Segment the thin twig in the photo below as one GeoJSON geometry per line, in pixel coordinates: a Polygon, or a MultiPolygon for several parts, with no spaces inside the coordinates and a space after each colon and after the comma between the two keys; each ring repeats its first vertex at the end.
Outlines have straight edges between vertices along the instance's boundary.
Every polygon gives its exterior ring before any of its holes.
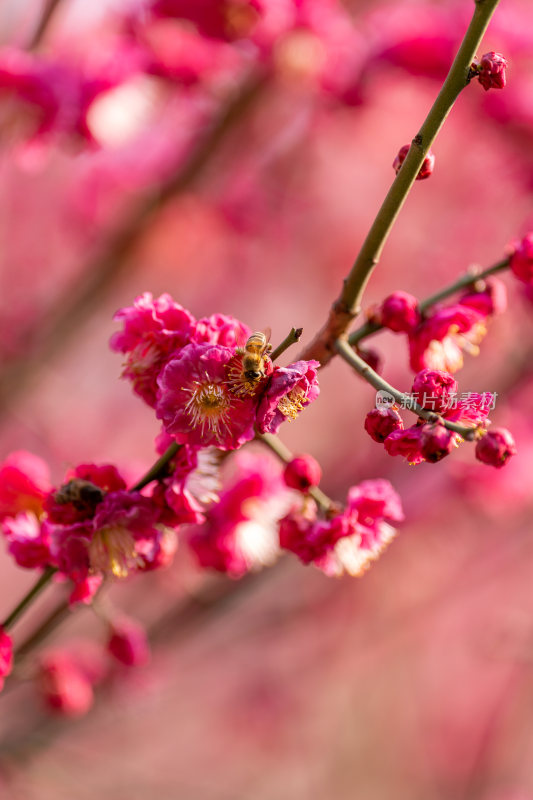
{"type": "MultiPolygon", "coordinates": [[[[453,283],[422,301],[419,306],[422,315],[439,302],[446,299],[460,290],[474,286],[488,277],[509,267],[509,256],[488,268],[478,273],[470,272],[466,273],[453,283]]],[[[354,346],[367,337],[383,329],[383,325],[377,322],[372,321],[368,321],[358,329],[352,332],[348,338],[350,345],[354,346]]]]}
{"type": "Polygon", "coordinates": [[[53,576],[57,571],[56,567],[48,566],[33,586],[5,619],[1,626],[5,630],[11,629],[19,618],[51,581],[53,576]]]}
{"type": "Polygon", "coordinates": [[[61,1],[62,0],[48,0],[45,6],[37,26],[29,43],[28,44],[28,50],[34,50],[39,46],[61,1]]]}
{"type": "Polygon", "coordinates": [[[430,422],[439,422],[448,429],[457,433],[465,440],[474,440],[477,435],[476,428],[464,426],[446,419],[435,412],[425,409],[415,402],[407,395],[398,390],[386,381],[377,373],[358,355],[354,351],[347,341],[340,339],[335,344],[338,353],[356,372],[378,391],[384,391],[392,395],[398,404],[409,409],[418,416],[430,422]]]}
{"type": "Polygon", "coordinates": [[[292,328],[290,332],[287,336],[270,355],[271,360],[274,361],[293,344],[299,342],[303,332],[303,328],[292,328]]]}
{"type": "Polygon", "coordinates": [[[300,357],[306,359],[318,359],[323,366],[335,355],[335,341],[345,334],[354,318],[358,315],[362,296],[368,281],[381,256],[382,251],[392,228],[415,180],[432,143],[440,130],[458,96],[468,83],[469,70],[486,29],[500,0],[477,0],[473,16],[447,77],[427,117],[413,141],[407,156],[381,206],[349,274],[345,280],[342,291],[333,305],[325,325],[300,357]]]}
{"type": "Polygon", "coordinates": [[[148,471],[129,491],[139,491],[145,486],[151,482],[163,476],[167,473],[169,463],[176,454],[181,446],[179,443],[173,442],[165,452],[148,471]]]}

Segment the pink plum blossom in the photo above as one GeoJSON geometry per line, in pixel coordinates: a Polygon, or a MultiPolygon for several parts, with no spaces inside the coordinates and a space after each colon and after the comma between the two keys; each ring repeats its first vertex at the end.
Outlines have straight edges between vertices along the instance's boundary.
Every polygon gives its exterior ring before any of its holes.
{"type": "Polygon", "coordinates": [[[410,364],[415,373],[427,368],[453,373],[459,370],[463,365],[463,350],[475,356],[479,351],[478,344],[486,333],[485,316],[472,308],[458,304],[437,308],[432,315],[423,320],[409,335],[410,364]]]}
{"type": "Polygon", "coordinates": [[[48,467],[42,459],[26,451],[17,451],[10,454],[0,466],[0,520],[10,516],[14,516],[23,511],[30,511],[38,516],[42,514],[44,497],[50,488],[50,477],[48,467]]]}
{"type": "Polygon", "coordinates": [[[278,556],[277,521],[286,512],[291,500],[291,494],[283,483],[280,465],[265,454],[242,452],[235,457],[232,476],[225,484],[220,493],[219,502],[212,505],[206,515],[206,523],[191,530],[189,544],[200,566],[226,573],[235,578],[272,563],[278,556]]]}
{"type": "Polygon", "coordinates": [[[126,354],[126,359],[122,375],[131,381],[135,392],[141,396],[150,406],[155,406],[157,391],[157,378],[165,364],[182,348],[191,341],[196,325],[194,317],[166,293],[155,299],[147,292],[136,298],[133,306],[121,309],[114,314],[114,319],[123,323],[123,330],[117,332],[111,337],[110,345],[113,350],[126,354]]]}
{"type": "Polygon", "coordinates": [[[302,410],[318,397],[319,391],[317,372],[319,365],[318,361],[298,361],[286,367],[275,367],[266,390],[259,404],[257,415],[257,428],[262,433],[276,433],[285,419],[294,420],[302,410]]]}
{"type": "Polygon", "coordinates": [[[15,517],[5,519],[2,525],[3,533],[8,543],[8,551],[18,565],[27,569],[42,568],[49,564],[51,559],[50,552],[48,531],[32,512],[22,512],[15,517]]]}
{"type": "Polygon", "coordinates": [[[191,344],[184,347],[166,366],[158,379],[159,389],[156,411],[157,417],[162,420],[166,431],[175,437],[176,441],[201,447],[214,446],[224,450],[236,449],[254,437],[255,401],[252,397],[240,398],[231,393],[227,379],[226,366],[235,353],[232,349],[217,345],[191,344]]]}

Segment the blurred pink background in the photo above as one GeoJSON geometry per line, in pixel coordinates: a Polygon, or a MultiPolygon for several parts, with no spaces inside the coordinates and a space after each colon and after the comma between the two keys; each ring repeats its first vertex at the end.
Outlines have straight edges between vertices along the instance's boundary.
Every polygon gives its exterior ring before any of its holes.
{"type": "MultiPolygon", "coordinates": [[[[297,422],[282,429],[281,438],[294,452],[310,452],[323,464],[323,490],[342,501],[349,485],[374,476],[387,477],[402,496],[407,519],[394,543],[364,577],[333,580],[291,558],[227,591],[228,578],[208,578],[208,586],[223,599],[196,608],[193,600],[205,579],[182,558],[168,572],[144,576],[113,588],[114,601],[154,630],[153,663],[103,688],[91,713],[80,721],[50,720],[40,708],[29,683],[6,692],[0,723],[0,796],[15,800],[131,800],[187,798],[194,800],[451,799],[522,800],[533,798],[533,618],[531,529],[533,441],[532,306],[521,287],[507,275],[510,311],[492,322],[477,359],[468,358],[458,377],[460,391],[499,392],[493,423],[512,427],[519,453],[502,472],[476,465],[467,444],[441,464],[412,466],[388,456],[363,430],[364,414],[374,405],[374,391],[335,361],[322,372],[320,398],[297,422]]],[[[343,5],[350,26],[356,103],[350,104],[310,73],[277,68],[255,106],[236,124],[199,178],[155,214],[114,279],[86,306],[45,359],[29,360],[55,318],[84,286],[96,257],[133,204],[186,158],[204,125],[249,67],[246,51],[202,87],[185,87],[137,74],[95,104],[90,121],[103,144],[98,149],[62,136],[30,144],[9,123],[13,111],[0,92],[0,357],[8,377],[1,395],[0,458],[17,449],[31,450],[49,462],[56,482],[77,461],[114,462],[137,477],[152,463],[158,421],[120,378],[120,357],[108,349],[113,313],[143,291],[168,292],[199,318],[218,311],[236,316],[255,330],[270,326],[275,344],[294,326],[304,326],[304,342],[321,326],[394,175],[391,165],[398,148],[414,136],[445,77],[438,57],[418,73],[397,55],[403,43],[411,54],[426,36],[445,65],[463,34],[473,3],[420,0],[349,2],[343,5]]],[[[435,145],[436,169],[430,180],[415,185],[365,295],[365,308],[397,288],[425,297],[461,275],[472,264],[488,266],[501,258],[507,244],[531,228],[533,180],[533,6],[524,0],[503,0],[485,38],[486,49],[505,53],[510,62],[508,88],[486,94],[476,82],[462,94],[435,145]]],[[[84,68],[115,52],[127,4],[118,0],[96,4],[63,0],[38,51],[84,68]]],[[[43,3],[4,1],[0,10],[0,44],[23,47],[31,35],[43,3]]],[[[384,357],[384,376],[406,391],[412,382],[404,339],[385,332],[371,340],[384,357]]],[[[1,614],[6,614],[33,580],[1,553],[1,614]]],[[[101,634],[89,609],[72,616],[54,635],[54,642],[101,634]]],[[[36,615],[53,606],[53,597],[40,600],[36,615]]],[[[15,639],[31,629],[28,618],[15,633],[15,639]]]]}

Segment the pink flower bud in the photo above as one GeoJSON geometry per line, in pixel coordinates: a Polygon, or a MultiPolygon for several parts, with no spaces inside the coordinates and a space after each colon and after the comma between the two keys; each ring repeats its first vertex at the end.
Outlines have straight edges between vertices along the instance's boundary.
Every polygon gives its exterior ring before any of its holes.
{"type": "Polygon", "coordinates": [[[420,430],[421,444],[421,453],[425,460],[431,463],[435,463],[441,460],[450,453],[455,444],[456,436],[453,432],[449,430],[441,423],[423,425],[420,430]]]}
{"type": "Polygon", "coordinates": [[[397,410],[391,407],[386,408],[373,408],[366,416],[364,425],[365,429],[374,441],[381,443],[394,431],[403,429],[403,421],[397,410]]]}
{"type": "Polygon", "coordinates": [[[127,666],[141,666],[149,662],[150,656],[149,644],[144,629],[139,625],[133,621],[128,619],[113,623],[107,645],[108,652],[119,662],[127,666]]]}
{"type": "Polygon", "coordinates": [[[476,458],[483,463],[499,468],[503,467],[510,457],[516,454],[516,446],[512,435],[506,428],[497,428],[489,431],[477,442],[475,452],[476,458]]]}
{"type": "Polygon", "coordinates": [[[380,310],[380,316],[381,324],[386,327],[395,332],[409,332],[420,322],[420,315],[417,298],[406,292],[400,291],[396,291],[384,300],[380,310]]]}
{"type": "Polygon", "coordinates": [[[294,457],[287,465],[283,474],[286,485],[290,488],[295,489],[303,493],[307,493],[310,487],[319,485],[322,475],[322,471],[319,463],[311,456],[307,454],[294,457]]]}
{"type": "MultiPolygon", "coordinates": [[[[435,163],[435,155],[429,150],[418,173],[416,180],[422,180],[427,178],[432,174],[435,163]]],[[[398,173],[410,149],[410,145],[408,144],[401,147],[392,165],[396,173],[398,173]]]]}
{"type": "Polygon", "coordinates": [[[529,233],[520,241],[516,241],[511,244],[512,252],[510,258],[510,269],[517,278],[528,285],[533,285],[533,233],[529,233]]]}
{"type": "Polygon", "coordinates": [[[451,375],[443,371],[426,368],[422,370],[415,376],[412,388],[412,392],[415,396],[418,404],[427,409],[439,412],[443,410],[449,405],[452,395],[457,393],[458,384],[451,375]]]}
{"type": "Polygon", "coordinates": [[[51,710],[67,716],[80,716],[86,713],[91,707],[94,699],[92,685],[86,674],[74,658],[65,652],[58,652],[49,654],[41,659],[38,680],[38,686],[46,704],[51,710]]]}
{"type": "Polygon", "coordinates": [[[3,688],[4,678],[11,673],[13,662],[13,646],[11,637],[0,626],[0,690],[3,688]]]}
{"type": "Polygon", "coordinates": [[[492,88],[503,89],[506,84],[506,72],[507,62],[506,58],[502,55],[493,51],[490,51],[482,56],[478,64],[475,61],[475,67],[479,70],[478,75],[478,80],[485,90],[492,88]]]}

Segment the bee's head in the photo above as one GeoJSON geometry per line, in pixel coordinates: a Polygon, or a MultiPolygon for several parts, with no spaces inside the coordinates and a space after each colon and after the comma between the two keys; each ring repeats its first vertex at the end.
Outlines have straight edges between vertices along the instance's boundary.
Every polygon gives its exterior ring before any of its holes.
{"type": "Polygon", "coordinates": [[[246,370],[244,373],[245,378],[248,380],[256,380],[262,377],[262,373],[260,371],[254,370],[246,370]]]}

